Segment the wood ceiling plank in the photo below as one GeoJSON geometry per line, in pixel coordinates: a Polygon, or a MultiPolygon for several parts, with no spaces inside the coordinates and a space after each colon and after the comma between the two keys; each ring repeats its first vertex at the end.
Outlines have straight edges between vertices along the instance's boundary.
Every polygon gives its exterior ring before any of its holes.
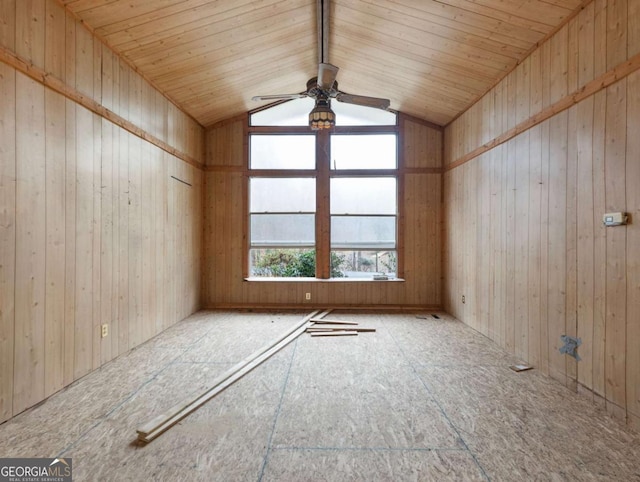
{"type": "MultiPolygon", "coordinates": [[[[277,69],[266,71],[252,70],[246,70],[243,74],[232,77],[221,75],[214,79],[200,79],[194,80],[190,78],[181,83],[179,78],[168,84],[173,92],[185,102],[199,96],[223,96],[229,94],[223,90],[230,86],[235,90],[239,89],[243,98],[250,98],[255,95],[260,95],[290,93],[296,93],[305,90],[307,80],[314,75],[312,68],[307,71],[298,68],[301,62],[299,58],[293,57],[276,62],[277,69]],[[203,81],[211,85],[211,92],[204,93],[199,87],[203,81]],[[290,90],[283,90],[286,86],[290,90]],[[254,91],[257,87],[261,91],[254,91]],[[296,82],[291,82],[292,77],[296,82]]],[[[298,57],[305,56],[305,52],[300,52],[298,57]]]]}
{"type": "Polygon", "coordinates": [[[346,24],[350,24],[352,28],[361,30],[363,35],[379,42],[382,46],[393,40],[404,42],[405,48],[415,51],[419,51],[427,48],[433,51],[463,59],[467,62],[474,62],[500,70],[508,68],[515,60],[501,53],[489,52],[472,44],[466,44],[446,39],[425,31],[415,29],[405,25],[389,26],[387,20],[367,12],[358,11],[341,5],[335,5],[335,24],[338,31],[346,24]]]}
{"type": "Polygon", "coordinates": [[[499,75],[503,70],[489,67],[466,59],[433,50],[427,47],[420,47],[392,37],[388,38],[384,44],[374,41],[370,38],[363,35],[361,31],[348,23],[340,23],[340,39],[355,41],[360,48],[369,50],[369,54],[363,54],[371,58],[376,58],[382,50],[387,53],[409,58],[423,62],[433,66],[443,68],[459,75],[474,76],[480,80],[484,79],[489,83],[499,75]]]}
{"type": "Polygon", "coordinates": [[[80,12],[88,10],[94,8],[107,5],[115,2],[119,0],[59,0],[65,7],[74,12],[80,12]]]}
{"type": "MultiPolygon", "coordinates": [[[[427,93],[416,97],[413,93],[414,91],[400,84],[392,84],[390,87],[397,90],[392,103],[392,108],[401,110],[406,113],[406,107],[411,106],[417,111],[427,111],[431,114],[436,114],[444,116],[448,119],[461,109],[460,108],[468,103],[453,99],[447,98],[446,96],[427,93]]],[[[371,82],[360,82],[357,93],[361,92],[366,95],[379,96],[383,95],[378,93],[379,86],[371,82]]]]}
{"type": "MultiPolygon", "coordinates": [[[[200,37],[237,28],[260,19],[265,19],[282,12],[304,7],[299,0],[260,1],[260,6],[256,6],[256,0],[244,0],[233,7],[222,11],[214,4],[206,4],[201,7],[182,12],[155,20],[142,23],[111,34],[104,34],[105,38],[112,47],[124,52],[158,42],[170,43],[173,38],[195,30],[200,37]]],[[[309,9],[309,19],[314,17],[309,9]]]]}
{"type": "Polygon", "coordinates": [[[525,2],[518,0],[515,4],[509,1],[505,2],[501,0],[438,0],[444,3],[461,9],[480,14],[493,19],[515,26],[544,34],[548,33],[551,29],[562,22],[579,4],[579,0],[574,0],[574,7],[571,9],[562,9],[566,12],[560,12],[552,6],[548,6],[549,10],[553,10],[554,14],[549,14],[546,7],[538,0],[532,0],[525,2]],[[528,4],[528,3],[537,4],[534,6],[528,4]]]}
{"type": "Polygon", "coordinates": [[[187,92],[195,92],[199,95],[217,95],[217,90],[220,86],[232,83],[236,85],[245,83],[261,90],[261,95],[269,94],[263,87],[272,79],[280,80],[281,88],[276,93],[294,93],[303,91],[307,80],[311,77],[315,66],[311,63],[306,63],[300,58],[305,56],[305,52],[301,52],[296,56],[276,62],[270,61],[266,64],[277,64],[276,70],[264,69],[246,69],[242,75],[229,76],[212,72],[202,71],[197,74],[182,78],[175,76],[161,83],[164,88],[170,89],[180,95],[187,92]],[[203,93],[202,86],[203,82],[210,88],[203,93]],[[285,86],[289,87],[288,91],[282,90],[285,86]],[[300,67],[304,65],[308,68],[300,67]]]}
{"type": "Polygon", "coordinates": [[[392,8],[406,14],[410,14],[420,18],[427,22],[437,23],[441,25],[462,30],[479,35],[489,32],[492,39],[508,42],[513,42],[522,47],[536,42],[542,37],[541,33],[515,26],[505,22],[440,2],[415,2],[411,0],[362,0],[363,3],[371,3],[388,4],[392,8]]]}
{"type": "Polygon", "coordinates": [[[517,0],[471,0],[475,3],[489,8],[493,11],[497,10],[511,15],[523,18],[532,19],[536,21],[547,25],[553,28],[559,23],[570,15],[579,4],[581,0],[566,0],[561,3],[544,0],[531,0],[527,1],[517,0]]]}
{"type": "Polygon", "coordinates": [[[459,68],[446,63],[435,57],[431,58],[424,57],[421,52],[409,52],[398,46],[385,45],[383,49],[376,43],[368,39],[358,36],[347,31],[341,31],[339,39],[337,43],[343,45],[349,42],[358,51],[358,55],[371,57],[377,55],[384,56],[399,57],[408,62],[412,62],[424,66],[425,75],[434,70],[442,71],[447,75],[447,79],[450,79],[452,74],[456,76],[461,75],[465,76],[465,83],[469,82],[473,84],[486,85],[487,82],[491,82],[491,76],[484,73],[479,73],[467,68],[459,68]]]}
{"type": "MultiPolygon", "coordinates": [[[[160,83],[165,74],[174,75],[181,72],[187,76],[192,69],[207,68],[219,71],[224,64],[234,64],[237,68],[252,69],[252,62],[257,58],[278,58],[278,56],[286,56],[288,49],[294,52],[301,48],[307,48],[312,41],[307,30],[303,28],[296,28],[279,34],[275,39],[274,43],[268,43],[257,39],[218,49],[191,56],[174,56],[163,59],[155,64],[145,66],[145,71],[160,83]],[[251,54],[238,55],[238,51],[249,52],[251,54]]],[[[313,60],[315,56],[308,56],[313,60]]]]}
{"type": "Polygon", "coordinates": [[[432,95],[444,96],[451,100],[456,100],[460,102],[468,102],[478,94],[478,90],[467,89],[445,85],[442,81],[434,81],[427,76],[413,75],[401,66],[385,63],[385,69],[377,69],[364,61],[351,60],[349,69],[343,75],[339,75],[340,88],[350,93],[360,94],[361,79],[367,77],[380,86],[384,92],[391,92],[390,85],[402,85],[407,90],[417,92],[427,92],[432,95]]]}
{"type": "MultiPolygon", "coordinates": [[[[421,32],[427,42],[433,37],[449,40],[455,42],[459,45],[471,45],[483,50],[507,56],[517,60],[523,56],[530,47],[530,42],[520,42],[520,47],[512,39],[508,41],[501,41],[491,38],[491,32],[486,30],[480,35],[459,29],[456,24],[449,22],[447,26],[433,21],[434,15],[425,20],[424,15],[416,16],[414,15],[421,12],[415,9],[405,9],[401,12],[391,8],[389,4],[385,4],[380,0],[368,4],[366,8],[366,14],[382,20],[384,25],[388,25],[388,30],[395,32],[404,31],[408,28],[416,32],[421,32]]],[[[341,5],[348,9],[354,4],[343,1],[335,3],[341,5]]],[[[365,11],[361,8],[356,10],[365,11]]],[[[336,14],[340,14],[339,9],[336,14]]]]}
{"type": "MultiPolygon", "coordinates": [[[[232,19],[197,30],[192,30],[133,50],[123,51],[124,55],[139,66],[155,63],[174,56],[196,55],[230,46],[243,47],[249,49],[258,44],[264,44],[269,45],[273,37],[281,38],[283,34],[308,31],[309,18],[305,8],[297,8],[278,13],[271,17],[263,17],[259,16],[250,22],[237,25],[237,21],[232,19]]],[[[236,54],[242,51],[237,49],[236,54]]]]}
{"type": "MultiPolygon", "coordinates": [[[[315,0],[116,0],[56,0],[76,15],[121,56],[133,65],[169,97],[204,124],[210,124],[258,106],[250,100],[251,95],[302,91],[316,69],[315,0]]],[[[583,4],[584,0],[451,0],[426,1],[404,0],[333,0],[331,9],[330,60],[341,68],[338,80],[343,91],[390,98],[393,106],[408,114],[439,124],[448,122],[512,68],[545,36],[583,4]]]]}
{"type": "Polygon", "coordinates": [[[126,18],[136,17],[159,9],[163,9],[177,3],[176,0],[117,0],[113,1],[106,1],[89,8],[84,8],[90,4],[83,6],[78,5],[75,9],[71,4],[68,9],[81,16],[85,22],[89,24],[95,30],[110,24],[121,21],[126,18]]]}
{"type": "Polygon", "coordinates": [[[159,22],[162,28],[162,22],[169,22],[165,25],[169,27],[192,21],[197,17],[203,16],[218,15],[224,16],[229,12],[239,8],[243,8],[246,4],[253,5],[276,1],[276,0],[182,0],[173,3],[173,4],[134,16],[127,16],[116,22],[101,27],[95,30],[97,34],[107,37],[111,35],[132,30],[150,23],[159,22]],[[172,18],[176,19],[175,25],[170,22],[172,18]]]}

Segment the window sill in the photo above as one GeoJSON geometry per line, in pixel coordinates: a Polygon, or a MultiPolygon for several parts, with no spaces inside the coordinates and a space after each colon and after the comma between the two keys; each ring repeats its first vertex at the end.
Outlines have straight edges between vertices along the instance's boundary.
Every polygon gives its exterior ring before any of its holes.
{"type": "Polygon", "coordinates": [[[251,282],[327,282],[331,283],[354,282],[370,282],[377,283],[400,282],[404,282],[405,280],[401,278],[396,278],[384,280],[376,280],[372,278],[334,278],[324,279],[305,277],[249,277],[244,279],[244,281],[251,282]]]}

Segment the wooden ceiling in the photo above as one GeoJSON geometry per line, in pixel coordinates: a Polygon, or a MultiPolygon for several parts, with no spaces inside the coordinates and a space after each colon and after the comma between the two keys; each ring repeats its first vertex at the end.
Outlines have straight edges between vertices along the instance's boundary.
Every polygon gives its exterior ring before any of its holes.
{"type": "MultiPolygon", "coordinates": [[[[261,106],[251,100],[251,96],[304,91],[307,80],[317,71],[316,0],[59,0],[123,58],[133,65],[160,90],[205,126],[261,106]]],[[[331,4],[329,61],[341,68],[338,77],[341,90],[351,93],[390,98],[392,108],[443,126],[465,109],[528,54],[533,47],[583,4],[586,0],[333,0],[331,4]]]]}

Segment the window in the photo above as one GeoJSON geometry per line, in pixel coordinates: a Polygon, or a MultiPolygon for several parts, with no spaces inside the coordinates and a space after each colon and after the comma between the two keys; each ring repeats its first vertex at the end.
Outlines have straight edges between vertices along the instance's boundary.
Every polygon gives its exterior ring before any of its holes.
{"type": "Polygon", "coordinates": [[[309,99],[299,99],[259,111],[250,116],[248,175],[248,277],[298,277],[370,279],[383,276],[393,280],[398,274],[398,175],[396,114],[369,108],[337,103],[332,106],[337,116],[337,125],[333,130],[312,132],[307,126],[306,116],[311,108],[308,104],[309,99]]]}
{"type": "Polygon", "coordinates": [[[250,271],[252,276],[316,276],[311,271],[303,272],[292,264],[292,260],[304,255],[311,256],[310,262],[315,266],[315,256],[313,252],[315,244],[315,178],[266,178],[256,177],[250,179],[250,231],[251,235],[250,250],[250,271]]]}
{"type": "Polygon", "coordinates": [[[397,165],[397,159],[396,152],[397,150],[395,134],[371,134],[357,135],[359,134],[347,135],[331,135],[331,170],[364,169],[370,170],[377,169],[396,169],[397,165]]]}
{"type": "Polygon", "coordinates": [[[315,136],[311,135],[253,135],[250,140],[251,146],[251,154],[250,156],[252,169],[315,169],[315,136]]]}
{"type": "Polygon", "coordinates": [[[342,259],[340,270],[343,276],[365,278],[375,275],[384,275],[395,279],[397,268],[396,264],[397,200],[396,177],[342,177],[331,179],[331,252],[332,258],[342,259]]]}

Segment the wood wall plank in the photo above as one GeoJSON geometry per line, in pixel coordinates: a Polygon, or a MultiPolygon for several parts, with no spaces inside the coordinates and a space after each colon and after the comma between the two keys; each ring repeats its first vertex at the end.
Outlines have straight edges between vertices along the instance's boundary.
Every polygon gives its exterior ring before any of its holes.
{"type": "MultiPolygon", "coordinates": [[[[101,175],[102,153],[102,139],[101,126],[102,118],[92,113],[93,146],[93,167],[91,171],[93,175],[92,204],[92,217],[93,233],[91,241],[92,277],[91,283],[92,303],[92,323],[91,371],[100,367],[101,323],[101,288],[102,280],[101,273],[102,205],[101,189],[102,183],[101,175]]],[[[99,90],[99,85],[96,81],[96,66],[94,62],[94,87],[99,90]]],[[[96,59],[94,45],[94,60],[96,59]]]]}
{"type": "Polygon", "coordinates": [[[46,191],[44,87],[19,73],[16,79],[16,195],[15,286],[15,357],[14,372],[21,375],[14,378],[14,393],[13,404],[15,414],[43,399],[45,391],[45,307],[46,191]]]}
{"type": "Polygon", "coordinates": [[[541,146],[542,155],[541,166],[541,180],[542,184],[541,195],[541,212],[539,234],[541,270],[540,303],[541,324],[538,329],[540,334],[540,365],[543,373],[550,374],[550,346],[549,342],[550,326],[550,320],[548,316],[549,304],[549,231],[550,227],[549,208],[550,197],[551,153],[551,122],[547,121],[541,124],[542,129],[541,146]]]}
{"type": "MultiPolygon", "coordinates": [[[[45,90],[46,154],[46,231],[47,245],[45,257],[46,262],[45,339],[45,397],[59,390],[64,386],[65,288],[65,168],[66,142],[61,142],[65,137],[66,126],[65,99],[49,90],[45,90]]],[[[46,3],[45,34],[45,68],[58,77],[63,78],[65,74],[65,22],[66,16],[59,4],[46,3]]]]}
{"type": "MultiPolygon", "coordinates": [[[[606,380],[605,391],[606,399],[613,403],[606,405],[611,414],[620,416],[620,408],[626,405],[626,380],[625,376],[626,362],[626,337],[626,233],[624,229],[608,229],[606,237],[607,260],[606,265],[606,289],[605,376],[606,380]]],[[[607,89],[605,172],[605,194],[606,212],[624,211],[626,203],[626,185],[625,181],[626,165],[626,78],[607,89]]]]}
{"type": "Polygon", "coordinates": [[[0,156],[3,160],[0,164],[0,261],[0,322],[0,422],[12,417],[13,410],[14,340],[15,307],[16,227],[16,74],[12,69],[0,63],[0,103],[3,107],[0,111],[0,156]]]}
{"type": "Polygon", "coordinates": [[[113,332],[115,327],[112,301],[115,297],[114,288],[114,275],[113,271],[114,257],[114,162],[113,135],[113,125],[104,119],[101,119],[101,130],[102,144],[101,149],[100,186],[99,190],[101,201],[101,229],[99,258],[100,266],[100,308],[97,323],[100,327],[105,323],[112,331],[111,335],[103,338],[100,334],[97,338],[100,342],[98,349],[100,357],[99,364],[103,364],[113,358],[111,340],[117,337],[117,332],[113,332]]]}
{"type": "Polygon", "coordinates": [[[92,355],[93,347],[93,239],[94,227],[93,222],[94,182],[93,171],[94,167],[93,156],[93,120],[90,112],[80,107],[76,107],[76,114],[77,123],[76,130],[76,197],[75,234],[76,242],[75,263],[76,267],[75,278],[75,328],[74,345],[75,349],[74,368],[74,380],[91,372],[93,361],[92,355]]]}
{"type": "Polygon", "coordinates": [[[46,368],[45,385],[45,397],[61,389],[64,385],[63,375],[64,373],[65,303],[65,167],[66,143],[61,141],[65,136],[66,123],[64,98],[47,90],[45,94],[46,147],[46,251],[45,258],[46,262],[45,337],[45,364],[46,368]]]}
{"type": "MultiPolygon", "coordinates": [[[[604,212],[637,211],[637,147],[638,101],[638,73],[633,68],[618,76],[619,68],[634,62],[628,56],[637,54],[635,32],[639,12],[634,3],[623,0],[595,0],[531,56],[529,62],[540,67],[540,76],[532,75],[529,88],[523,80],[524,70],[517,69],[489,93],[498,114],[479,109],[467,112],[445,129],[445,164],[454,167],[445,173],[445,195],[447,230],[468,241],[448,245],[444,287],[449,300],[471,291],[471,297],[482,293],[482,289],[457,272],[452,260],[486,243],[482,238],[472,245],[478,229],[458,221],[472,203],[483,206],[472,186],[492,182],[491,196],[499,198],[502,219],[498,233],[488,234],[489,245],[496,253],[490,260],[496,298],[489,313],[498,319],[488,336],[573,389],[589,393],[593,400],[604,405],[612,415],[636,424],[640,386],[638,314],[638,244],[633,223],[625,227],[606,228],[601,224],[604,212]],[[506,137],[491,149],[492,143],[514,125],[522,96],[528,96],[532,121],[523,131],[506,137]],[[580,337],[579,360],[559,353],[561,334],[580,337]],[[496,182],[496,173],[491,173],[491,154],[504,157],[501,182],[496,182]],[[609,74],[613,82],[602,83],[581,97],[571,94],[609,74]],[[535,118],[554,102],[569,100],[563,110],[535,118]],[[485,126],[495,126],[499,117],[504,123],[490,138],[477,134],[485,126]],[[528,177],[528,205],[519,200],[520,179],[528,177]],[[519,231],[519,219],[528,218],[528,237],[519,231]],[[528,292],[528,312],[520,310],[523,292],[528,292]],[[518,333],[528,338],[528,353],[518,343],[518,333]],[[459,191],[454,180],[463,178],[466,189],[459,191]],[[468,165],[481,163],[488,167],[469,170],[468,165]],[[529,159],[526,168],[519,164],[522,157],[529,159]],[[527,270],[518,258],[528,257],[527,270]],[[482,142],[490,147],[476,152],[482,142]]],[[[485,322],[476,312],[451,308],[451,312],[476,329],[482,330],[485,322]]],[[[486,269],[478,260],[465,270],[486,269]]]]}
{"type": "Polygon", "coordinates": [[[577,336],[581,338],[583,343],[580,353],[582,360],[578,374],[578,382],[585,386],[593,386],[593,345],[594,323],[594,260],[595,256],[594,247],[594,232],[599,226],[594,223],[594,189],[593,178],[594,174],[593,145],[594,98],[589,98],[577,105],[577,117],[579,121],[576,134],[578,167],[577,176],[577,193],[576,200],[579,207],[577,214],[577,230],[576,251],[577,271],[576,275],[578,280],[576,296],[577,304],[577,336]]]}
{"type": "MultiPolygon", "coordinates": [[[[566,216],[566,305],[565,334],[575,338],[577,334],[577,251],[576,247],[577,241],[577,167],[578,163],[577,152],[577,106],[574,106],[567,111],[568,118],[567,131],[568,142],[567,151],[566,216]]],[[[572,357],[566,357],[567,385],[576,390],[577,371],[576,360],[572,357]]],[[[573,81],[577,82],[576,76],[573,81]]]]}
{"type": "Polygon", "coordinates": [[[528,290],[527,311],[523,323],[523,332],[526,328],[526,334],[524,338],[527,344],[527,358],[532,365],[540,366],[541,356],[541,338],[540,327],[542,322],[541,311],[541,243],[539,235],[541,220],[542,186],[542,126],[537,126],[530,131],[528,194],[527,217],[528,221],[527,258],[528,290]]]}
{"type": "Polygon", "coordinates": [[[132,129],[138,136],[97,113],[63,92],[78,90],[126,117],[132,112],[155,136],[173,140],[173,148],[195,154],[202,163],[202,129],[177,108],[172,113],[174,124],[154,119],[168,110],[166,99],[157,96],[133,71],[99,43],[54,0],[7,1],[1,2],[0,43],[14,55],[18,54],[46,72],[46,77],[26,76],[14,66],[0,63],[0,244],[0,419],[6,420],[192,313],[199,307],[198,260],[201,256],[201,171],[147,141],[143,131],[132,129]],[[195,188],[175,210],[174,217],[181,220],[180,256],[183,263],[169,264],[155,249],[178,229],[167,225],[169,163],[184,171],[195,188]],[[170,277],[180,277],[180,297],[164,297],[170,277]],[[101,323],[109,324],[109,337],[100,338],[101,323]],[[136,260],[130,283],[129,260],[136,260]],[[59,88],[49,88],[49,80],[55,79],[59,88]],[[144,265],[144,280],[137,275],[144,265]],[[142,198],[143,205],[129,204],[142,198]]]}
{"type": "Polygon", "coordinates": [[[640,122],[640,74],[636,73],[629,76],[627,80],[627,107],[626,190],[626,209],[630,213],[632,221],[626,228],[626,245],[627,249],[626,270],[627,291],[626,296],[626,313],[627,317],[626,346],[627,356],[626,387],[627,397],[626,404],[629,414],[640,418],[640,369],[640,345],[635,341],[640,339],[640,225],[635,221],[640,219],[640,194],[638,188],[640,184],[640,140],[636,130],[640,122]]]}
{"type": "Polygon", "coordinates": [[[593,394],[605,398],[605,356],[606,300],[606,230],[602,225],[602,213],[606,212],[605,193],[605,162],[606,98],[606,91],[602,91],[594,96],[593,158],[593,170],[594,204],[593,208],[594,226],[598,226],[594,233],[594,302],[593,355],[593,394]]]}

